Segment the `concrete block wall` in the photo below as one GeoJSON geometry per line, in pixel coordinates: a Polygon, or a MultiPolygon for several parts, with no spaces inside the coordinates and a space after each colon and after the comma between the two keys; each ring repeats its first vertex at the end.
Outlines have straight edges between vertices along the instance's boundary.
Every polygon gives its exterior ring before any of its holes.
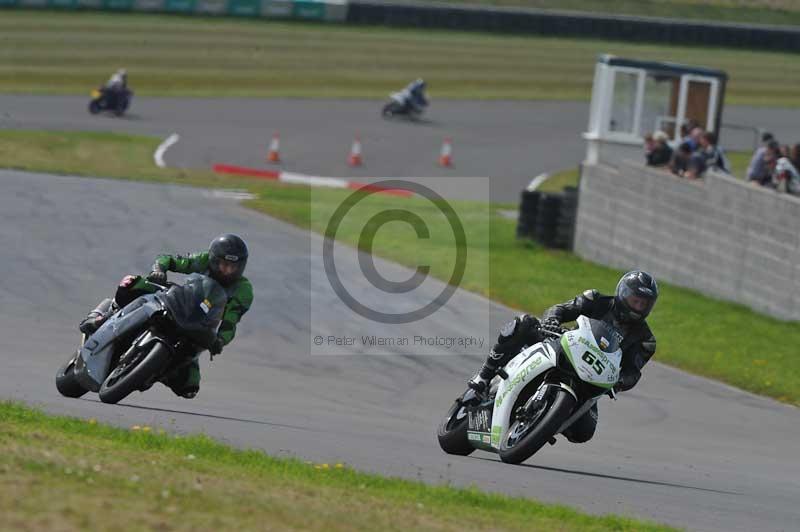
{"type": "Polygon", "coordinates": [[[574,244],[576,253],[589,260],[620,269],[640,268],[653,273],[657,278],[716,297],[741,303],[753,309],[782,319],[800,320],[800,199],[755,187],[725,175],[710,173],[701,181],[688,181],[628,160],[616,166],[599,164],[583,166],[574,244]]]}

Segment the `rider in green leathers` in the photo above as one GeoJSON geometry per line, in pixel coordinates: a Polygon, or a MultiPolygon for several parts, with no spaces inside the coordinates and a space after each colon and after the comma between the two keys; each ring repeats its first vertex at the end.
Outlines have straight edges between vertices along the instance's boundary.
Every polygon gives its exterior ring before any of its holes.
{"type": "MultiPolygon", "coordinates": [[[[243,275],[248,257],[248,249],[243,240],[236,235],[224,234],[213,240],[208,251],[185,255],[159,255],[152,267],[152,271],[144,278],[140,276],[126,276],[119,285],[114,300],[106,299],[82,321],[79,328],[84,334],[91,335],[114,313],[141,295],[153,292],[157,289],[146,281],[164,285],[168,271],[183,273],[205,273],[221,284],[227,293],[228,299],[217,335],[209,350],[212,355],[220,354],[224,346],[230,343],[235,336],[237,324],[249,309],[253,300],[253,290],[250,281],[243,275]]],[[[193,398],[199,390],[200,374],[198,359],[194,358],[191,364],[182,367],[166,377],[165,384],[181,397],[193,398]]]]}

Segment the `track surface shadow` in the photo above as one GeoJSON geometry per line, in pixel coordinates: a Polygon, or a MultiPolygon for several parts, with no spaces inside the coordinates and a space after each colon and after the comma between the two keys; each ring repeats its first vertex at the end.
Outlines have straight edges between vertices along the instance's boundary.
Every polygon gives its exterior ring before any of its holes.
{"type": "MultiPolygon", "coordinates": [[[[212,419],[216,419],[275,427],[287,428],[312,432],[324,433],[324,431],[300,426],[250,419],[195,412],[143,406],[118,403],[116,406],[121,407],[148,411],[168,413],[188,415],[212,419]]],[[[101,404],[105,404],[98,400],[85,398],[80,400],[101,404]]]]}
{"type": "MultiPolygon", "coordinates": [[[[681,484],[658,481],[652,481],[621,476],[611,475],[562,468],[522,463],[514,467],[523,467],[575,475],[614,480],[643,484],[688,489],[714,493],[734,495],[744,495],[741,493],[693,486],[681,484]]],[[[476,459],[496,462],[492,458],[479,457],[472,457],[476,459]]]]}

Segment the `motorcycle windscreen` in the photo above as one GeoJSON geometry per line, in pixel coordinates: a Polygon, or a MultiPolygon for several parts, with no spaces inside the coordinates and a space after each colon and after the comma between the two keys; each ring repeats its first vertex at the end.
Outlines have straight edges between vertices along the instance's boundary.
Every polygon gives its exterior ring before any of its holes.
{"type": "Polygon", "coordinates": [[[160,296],[178,327],[186,332],[216,330],[221,321],[227,298],[224,288],[210,277],[200,274],[191,274],[182,286],[173,286],[164,294],[160,296]]]}
{"type": "Polygon", "coordinates": [[[620,348],[620,339],[622,338],[622,334],[610,324],[602,320],[590,319],[589,322],[592,333],[600,349],[606,353],[612,353],[616,351],[620,348]]]}

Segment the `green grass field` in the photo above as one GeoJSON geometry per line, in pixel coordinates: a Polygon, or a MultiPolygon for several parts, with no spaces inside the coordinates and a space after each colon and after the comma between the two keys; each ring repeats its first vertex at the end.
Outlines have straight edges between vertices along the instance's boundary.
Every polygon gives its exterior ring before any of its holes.
{"type": "Polygon", "coordinates": [[[605,52],[637,58],[680,62],[724,69],[731,75],[725,103],[785,106],[800,106],[796,88],[800,82],[800,63],[793,54],[717,49],[706,47],[676,47],[590,40],[495,35],[476,33],[334,25],[133,14],[74,13],[3,10],[0,19],[0,92],[84,94],[107,79],[112,71],[122,66],[128,68],[131,84],[138,95],[382,98],[420,75],[429,80],[431,98],[588,100],[596,55],[605,52]]]}
{"type": "MultiPolygon", "coordinates": [[[[694,292],[662,283],[662,295],[650,321],[659,343],[656,360],[792,404],[800,405],[800,362],[793,346],[800,343],[800,331],[796,323],[779,321],[754,312],[742,306],[705,297],[694,292]],[[714,319],[703,320],[696,317],[709,316],[714,319]]],[[[258,197],[245,203],[250,207],[316,232],[324,232],[329,214],[347,197],[349,191],[316,189],[245,179],[229,179],[208,173],[154,168],[151,157],[160,139],[128,135],[0,131],[0,166],[41,171],[60,171],[76,174],[245,189],[258,197]]],[[[567,252],[545,249],[530,242],[521,242],[515,239],[515,221],[503,218],[492,205],[489,218],[475,213],[474,203],[450,202],[464,217],[472,268],[468,266],[462,287],[509,305],[538,315],[549,305],[572,298],[577,293],[589,287],[612,292],[621,272],[584,261],[567,252]]],[[[453,264],[452,241],[433,238],[424,244],[403,224],[387,224],[377,235],[375,254],[412,266],[430,263],[432,276],[449,279],[453,264]]],[[[431,235],[448,235],[443,216],[430,216],[433,207],[424,200],[373,196],[352,210],[339,238],[352,245],[358,244],[358,229],[379,208],[403,207],[419,213],[431,226],[431,235]]]]}
{"type": "Polygon", "coordinates": [[[793,25],[800,25],[800,3],[793,0],[442,0],[451,3],[564,10],[571,10],[609,14],[617,14],[694,19],[706,21],[722,21],[727,22],[793,25]]]}
{"type": "Polygon", "coordinates": [[[275,458],[258,451],[237,450],[202,436],[177,437],[141,425],[127,431],[84,420],[50,416],[17,404],[0,401],[0,530],[168,530],[172,531],[211,530],[405,531],[412,530],[452,531],[471,530],[548,530],[592,532],[611,531],[666,531],[675,529],[626,518],[590,516],[562,506],[546,505],[531,500],[482,493],[474,489],[457,489],[358,473],[343,464],[314,464],[294,459],[275,458]]]}

